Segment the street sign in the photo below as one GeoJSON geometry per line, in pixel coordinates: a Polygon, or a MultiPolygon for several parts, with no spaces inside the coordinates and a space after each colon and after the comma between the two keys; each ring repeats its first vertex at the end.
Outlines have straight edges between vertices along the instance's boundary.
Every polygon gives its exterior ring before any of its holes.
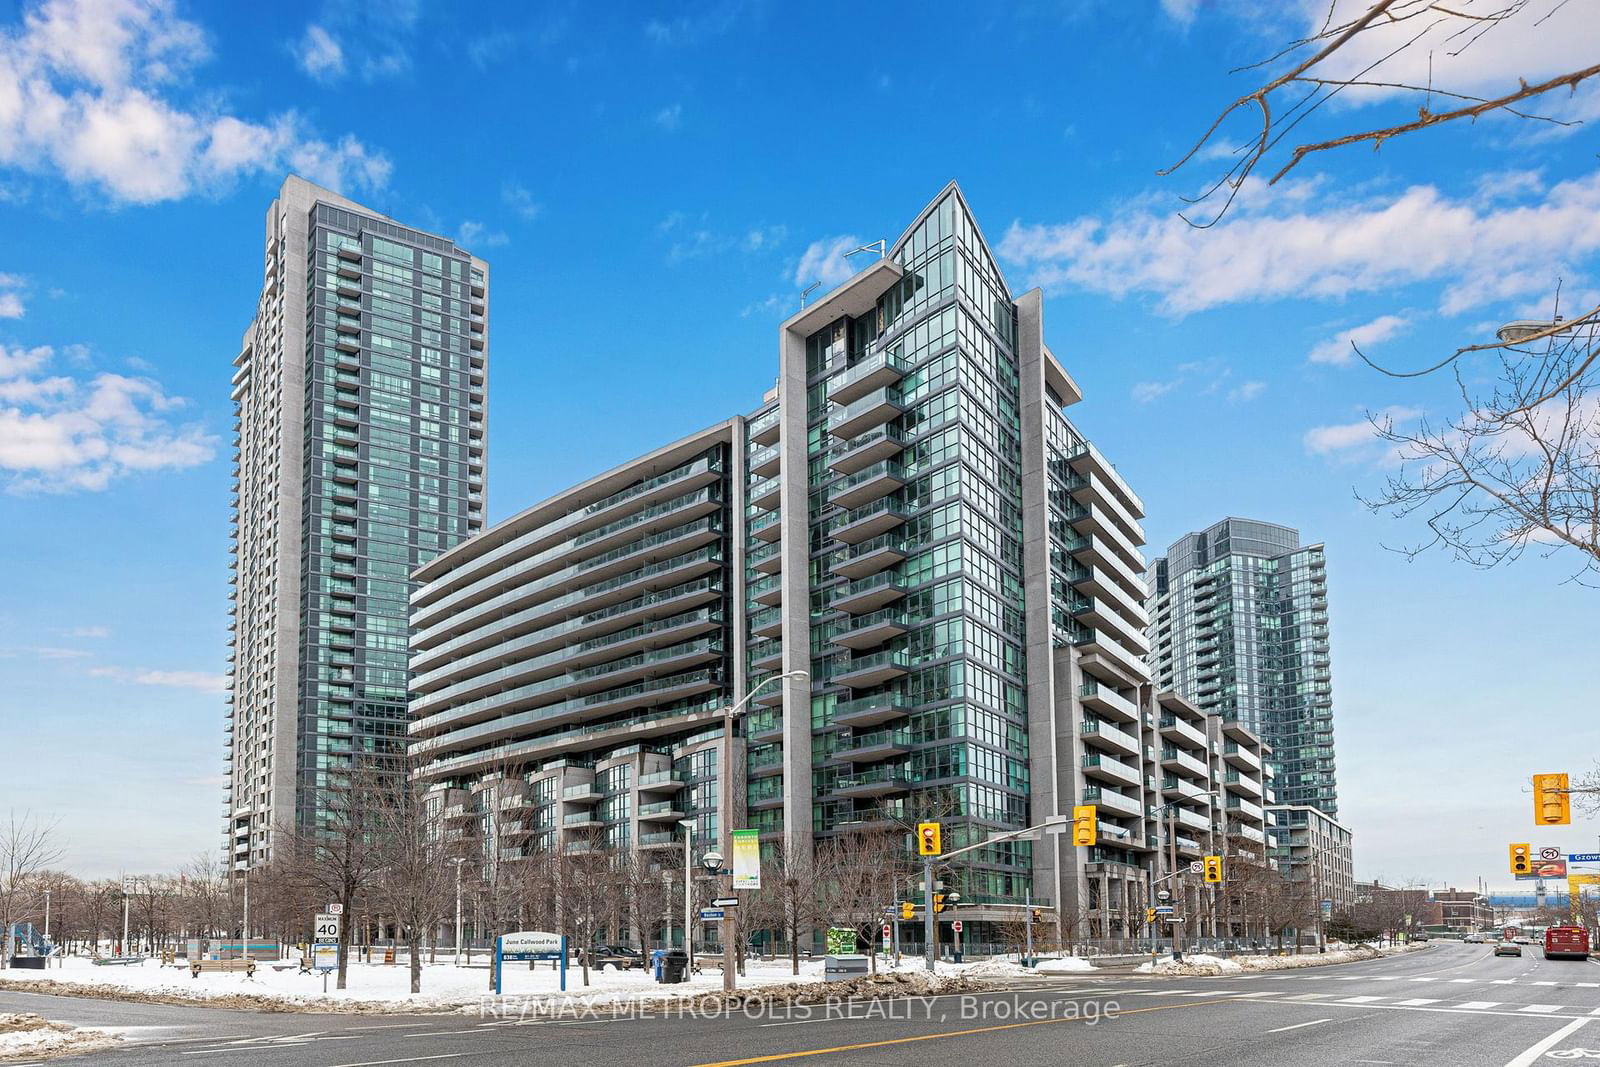
{"type": "Polygon", "coordinates": [[[739,902],[738,898],[718,898],[712,901],[712,906],[720,908],[738,906],[739,902]]]}
{"type": "Polygon", "coordinates": [[[1574,862],[1593,863],[1600,862],[1600,853],[1583,853],[1579,854],[1569,854],[1567,858],[1570,862],[1574,862]]]}
{"type": "Polygon", "coordinates": [[[1181,917],[1173,916],[1168,916],[1163,920],[1170,924],[1179,924],[1184,921],[1181,917]]]}
{"type": "Polygon", "coordinates": [[[1171,893],[1164,889],[1158,892],[1158,898],[1163,901],[1171,899],[1171,893]]]}
{"type": "Polygon", "coordinates": [[[315,970],[326,972],[336,970],[338,966],[339,948],[338,944],[314,944],[312,948],[312,965],[315,970]]]}
{"type": "Polygon", "coordinates": [[[338,916],[343,914],[344,907],[342,903],[335,902],[328,905],[326,911],[330,914],[338,916]]]}
{"type": "Polygon", "coordinates": [[[341,916],[334,913],[317,913],[314,920],[313,943],[337,943],[340,938],[341,916]]]}
{"type": "Polygon", "coordinates": [[[1158,906],[1153,909],[1157,915],[1170,915],[1174,913],[1175,909],[1173,906],[1168,905],[1164,906],[1158,906]]]}
{"type": "Polygon", "coordinates": [[[1551,846],[1548,846],[1539,848],[1539,859],[1547,861],[1558,860],[1562,858],[1562,854],[1559,848],[1551,846]]]}
{"type": "Polygon", "coordinates": [[[1194,874],[1199,874],[1203,872],[1204,866],[1201,861],[1191,861],[1188,865],[1188,872],[1194,874]]]}
{"type": "Polygon", "coordinates": [[[715,921],[725,919],[725,911],[721,908],[703,908],[699,910],[699,918],[703,921],[715,921]]]}
{"type": "Polygon", "coordinates": [[[562,934],[538,931],[521,931],[501,935],[496,939],[493,963],[494,993],[499,996],[503,991],[503,962],[507,960],[531,961],[536,960],[559,960],[559,990],[564,993],[566,988],[567,953],[567,938],[562,934]]]}
{"type": "Polygon", "coordinates": [[[963,929],[963,924],[961,920],[955,920],[952,924],[952,929],[955,934],[960,934],[963,929]]]}

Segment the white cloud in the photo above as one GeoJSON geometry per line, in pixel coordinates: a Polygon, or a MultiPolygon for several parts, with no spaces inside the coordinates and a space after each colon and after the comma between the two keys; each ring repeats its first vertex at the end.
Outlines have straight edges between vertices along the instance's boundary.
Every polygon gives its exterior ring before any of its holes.
{"type": "Polygon", "coordinates": [[[795,284],[803,287],[820,281],[824,290],[830,289],[850,278],[856,271],[850,260],[845,259],[845,253],[861,246],[862,241],[857,235],[842,235],[813,241],[802,254],[794,275],[795,284]]]}
{"type": "Polygon", "coordinates": [[[1508,204],[1477,197],[1454,199],[1430,185],[1414,185],[1396,196],[1339,195],[1329,184],[1314,180],[1287,180],[1271,188],[1251,178],[1228,216],[1210,230],[1190,227],[1163,203],[1159,210],[1146,199],[1106,218],[1085,217],[1058,224],[1012,224],[1000,245],[1001,256],[1027,269],[1033,282],[1051,289],[1075,288],[1121,296],[1146,293],[1157,298],[1163,311],[1176,316],[1231,303],[1303,297],[1338,298],[1420,282],[1441,283],[1440,310],[1452,315],[1489,303],[1550,291],[1574,266],[1600,250],[1600,176],[1599,172],[1556,184],[1536,202],[1508,204]]]}
{"type": "Polygon", "coordinates": [[[1341,331],[1331,338],[1316,345],[1307,356],[1308,362],[1342,366],[1351,363],[1356,358],[1353,346],[1365,349],[1401,334],[1409,328],[1409,320],[1397,315],[1385,314],[1369,322],[1341,331]]]}
{"type": "Polygon", "coordinates": [[[675,131],[681,123],[682,106],[679,102],[658,110],[652,120],[658,127],[667,132],[675,131]]]}
{"type": "Polygon", "coordinates": [[[228,678],[223,674],[194,671],[112,667],[94,667],[87,672],[92,676],[106,678],[137,685],[189,689],[210,693],[226,692],[228,678]]]}
{"type": "Polygon", "coordinates": [[[1136,403],[1147,404],[1173,391],[1180,383],[1179,379],[1163,381],[1142,381],[1134,384],[1130,392],[1131,399],[1136,403]]]}
{"type": "Polygon", "coordinates": [[[1160,0],[1161,8],[1166,15],[1185,26],[1191,25],[1197,14],[1199,6],[1199,0],[1160,0]]]}
{"type": "Polygon", "coordinates": [[[304,72],[318,80],[331,81],[344,74],[346,67],[343,49],[338,39],[322,26],[313,23],[307,27],[305,36],[294,48],[295,57],[304,72]]]}
{"type": "Polygon", "coordinates": [[[0,319],[23,317],[25,310],[22,293],[26,281],[20,275],[0,273],[0,319]]]}
{"type": "Polygon", "coordinates": [[[1227,398],[1230,403],[1246,403],[1258,397],[1266,388],[1266,383],[1258,380],[1249,380],[1228,391],[1227,398]]]}
{"type": "Polygon", "coordinates": [[[102,372],[82,379],[60,375],[44,378],[41,373],[54,356],[53,348],[8,349],[0,345],[0,482],[9,492],[58,492],[105,489],[112,480],[137,472],[188,468],[208,461],[214,455],[218,439],[196,424],[175,424],[172,417],[187,402],[167,395],[155,380],[102,372]]]}
{"type": "Polygon", "coordinates": [[[502,189],[502,201],[515,213],[526,221],[533,221],[543,212],[543,205],[535,201],[529,190],[515,183],[506,183],[502,189]]]}
{"type": "Polygon", "coordinates": [[[319,139],[292,110],[257,122],[229,115],[212,95],[186,91],[193,69],[209,56],[200,26],[176,16],[173,0],[32,0],[19,25],[0,30],[0,165],[40,175],[59,175],[78,188],[103,192],[113,204],[158,202],[217,188],[243,175],[297,169],[334,188],[380,187],[388,177],[389,162],[349,136],[332,143],[319,139]]]}
{"type": "MultiPolygon", "coordinates": [[[[1327,455],[1348,454],[1360,449],[1361,458],[1378,458],[1371,447],[1379,444],[1380,440],[1371,421],[1363,419],[1356,422],[1315,427],[1304,433],[1303,444],[1308,452],[1315,455],[1327,455]]],[[[1374,414],[1380,424],[1400,424],[1411,421],[1422,414],[1421,409],[1391,405],[1374,414]]]]}
{"type": "Polygon", "coordinates": [[[492,231],[482,222],[467,219],[461,223],[455,238],[457,245],[467,249],[496,247],[508,244],[509,236],[501,231],[492,231]]]}
{"type": "Polygon", "coordinates": [[[110,637],[110,631],[108,627],[101,625],[91,625],[72,628],[68,632],[69,636],[81,638],[102,639],[110,637]]]}

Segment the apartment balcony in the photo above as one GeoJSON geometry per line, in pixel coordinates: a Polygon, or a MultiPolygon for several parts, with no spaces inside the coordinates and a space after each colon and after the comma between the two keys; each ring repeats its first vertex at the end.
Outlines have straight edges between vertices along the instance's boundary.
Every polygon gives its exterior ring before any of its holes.
{"type": "Polygon", "coordinates": [[[1141,515],[1145,513],[1142,501],[1132,490],[1110,462],[1091,444],[1087,444],[1084,451],[1070,458],[1069,463],[1073,470],[1080,474],[1097,476],[1111,495],[1118,499],[1129,513],[1141,515]]]}
{"type": "Polygon", "coordinates": [[[1209,833],[1213,827],[1209,814],[1202,814],[1180,807],[1175,809],[1177,826],[1188,828],[1203,833],[1209,833]]]}
{"type": "Polygon", "coordinates": [[[746,805],[749,810],[756,811],[769,810],[783,807],[784,799],[781,787],[781,778],[764,778],[757,781],[764,787],[768,782],[772,784],[773,788],[764,788],[752,789],[746,799],[746,805]]]}
{"type": "Polygon", "coordinates": [[[597,812],[587,811],[565,815],[562,820],[562,828],[568,830],[578,830],[602,827],[605,823],[599,816],[597,812]]]}
{"type": "Polygon", "coordinates": [[[903,413],[905,409],[895,388],[886,386],[873,390],[855,401],[832,411],[828,418],[828,431],[834,437],[848,439],[861,435],[866,430],[886,423],[903,413]]]}
{"type": "Polygon", "coordinates": [[[1204,855],[1205,851],[1197,840],[1179,835],[1175,837],[1176,850],[1179,855],[1197,857],[1204,855]]]}
{"type": "Polygon", "coordinates": [[[777,476],[781,469],[781,449],[776,445],[752,448],[747,455],[747,467],[751,477],[762,478],[769,478],[777,476]]]}
{"type": "Polygon", "coordinates": [[[1141,656],[1147,655],[1150,650],[1149,643],[1142,628],[1134,624],[1119,612],[1111,608],[1108,601],[1091,597],[1074,613],[1074,617],[1083,624],[1112,634],[1118,642],[1128,649],[1141,656]]]}
{"type": "Polygon", "coordinates": [[[642,822],[661,822],[665,821],[676,822],[686,817],[687,813],[682,808],[676,800],[669,800],[640,805],[637,810],[637,818],[642,822]]]}
{"type": "Polygon", "coordinates": [[[362,258],[362,252],[359,246],[341,245],[337,250],[337,256],[342,261],[359,263],[362,258]]]}
{"type": "Polygon", "coordinates": [[[759,479],[749,484],[748,499],[752,506],[769,511],[779,507],[781,500],[782,479],[775,477],[759,479]]]}
{"type": "Polygon", "coordinates": [[[849,628],[833,636],[834,643],[855,650],[872,648],[910,630],[910,621],[904,613],[894,608],[886,608],[866,614],[850,617],[840,624],[849,628]]]}
{"type": "Polygon", "coordinates": [[[757,636],[775,638],[781,635],[783,627],[783,613],[780,607],[765,610],[752,613],[747,617],[751,632],[757,636]]]}
{"type": "Polygon", "coordinates": [[[845,477],[829,489],[829,502],[841,507],[855,508],[884,497],[906,484],[910,479],[903,467],[893,460],[884,460],[845,477]]]}
{"type": "Polygon", "coordinates": [[[761,574],[776,574],[781,572],[783,555],[781,544],[777,542],[758,542],[746,550],[745,561],[747,567],[761,574]]]}
{"type": "Polygon", "coordinates": [[[1080,737],[1087,743],[1137,758],[1140,752],[1139,741],[1135,736],[1120,729],[1110,723],[1090,718],[1080,722],[1080,737]]]}
{"type": "Polygon", "coordinates": [[[657,831],[659,832],[641,833],[637,839],[637,848],[642,851],[657,851],[680,850],[683,846],[685,840],[684,835],[676,831],[657,831]]]}
{"type": "Polygon", "coordinates": [[[782,602],[782,582],[781,575],[771,575],[747,583],[746,592],[750,600],[768,607],[776,606],[782,602]]]}
{"type": "Polygon", "coordinates": [[[1230,796],[1225,805],[1225,810],[1230,816],[1241,815],[1257,823],[1263,822],[1266,815],[1262,806],[1254,802],[1235,796],[1230,796]]]}
{"type": "Polygon", "coordinates": [[[1144,817],[1145,807],[1140,797],[1126,795],[1105,787],[1094,785],[1082,789],[1080,803],[1093,805],[1119,814],[1136,817],[1144,817]]]}
{"type": "Polygon", "coordinates": [[[898,534],[890,532],[850,546],[830,567],[832,573],[853,579],[861,578],[881,571],[907,558],[910,553],[905,541],[898,534]]]}
{"type": "Polygon", "coordinates": [[[857,733],[847,739],[835,751],[836,757],[852,762],[874,762],[907,753],[912,749],[911,731],[905,728],[877,730],[865,733],[857,733]]]}
{"type": "Polygon", "coordinates": [[[751,667],[756,670],[779,670],[782,666],[784,650],[780,640],[761,640],[752,643],[749,647],[751,667]]]}
{"type": "Polygon", "coordinates": [[[1265,833],[1261,829],[1244,825],[1231,826],[1230,832],[1258,844],[1264,844],[1266,839],[1265,833]]]}
{"type": "Polygon", "coordinates": [[[349,280],[359,280],[362,276],[361,268],[359,264],[345,261],[341,261],[337,269],[337,273],[338,277],[349,280]]]}
{"type": "Polygon", "coordinates": [[[904,524],[908,516],[902,505],[892,499],[881,499],[847,512],[842,518],[836,520],[829,533],[833,539],[852,545],[879,535],[904,524]]]}
{"type": "Polygon", "coordinates": [[[749,518],[748,529],[751,536],[765,542],[778,542],[782,535],[781,517],[779,513],[769,511],[749,518]]]}
{"type": "Polygon", "coordinates": [[[350,525],[335,523],[330,530],[330,535],[334,540],[353,541],[357,540],[357,530],[354,525],[350,525]]]}
{"type": "Polygon", "coordinates": [[[1084,670],[1100,681],[1107,681],[1119,687],[1130,688],[1149,682],[1149,668],[1140,656],[1131,651],[1112,635],[1097,629],[1087,629],[1078,645],[1084,656],[1080,663],[1084,670]]]}
{"type": "Polygon", "coordinates": [[[596,803],[602,799],[604,794],[591,782],[570,786],[563,789],[561,798],[564,803],[573,804],[585,804],[596,803]]]}
{"type": "Polygon", "coordinates": [[[836,830],[847,832],[857,832],[892,829],[904,826],[908,816],[902,804],[890,805],[878,805],[863,809],[854,809],[840,813],[835,819],[833,825],[836,830]]]}
{"type": "Polygon", "coordinates": [[[780,749],[772,749],[750,757],[747,774],[752,779],[780,774],[783,772],[783,755],[780,749]]]}
{"type": "Polygon", "coordinates": [[[1134,787],[1139,787],[1142,783],[1142,778],[1136,766],[1125,762],[1116,756],[1104,753],[1087,753],[1082,758],[1081,764],[1084,775],[1088,777],[1134,787]]]}
{"type": "Polygon", "coordinates": [[[780,738],[783,731],[783,719],[780,711],[768,711],[750,715],[745,718],[742,724],[747,740],[752,743],[762,743],[780,738]]]}
{"type": "Polygon", "coordinates": [[[847,797],[874,797],[909,792],[913,783],[906,770],[896,767],[876,769],[837,779],[834,793],[847,797]]]}
{"type": "MultiPolygon", "coordinates": [[[[333,347],[340,353],[346,355],[353,355],[359,352],[359,339],[347,334],[339,334],[333,347]]],[[[339,361],[341,365],[357,366],[359,361],[353,360],[346,360],[342,355],[339,361]]]]}
{"type": "Polygon", "coordinates": [[[1237,712],[1225,713],[1221,718],[1223,733],[1232,740],[1249,742],[1254,741],[1254,736],[1245,722],[1241,720],[1237,712]]]}
{"type": "Polygon", "coordinates": [[[845,369],[829,382],[828,398],[838,404],[848,404],[861,398],[873,391],[897,383],[910,368],[902,358],[886,353],[882,353],[861,360],[845,369]]]}
{"type": "Polygon", "coordinates": [[[1234,792],[1260,799],[1265,795],[1262,782],[1257,778],[1235,769],[1231,768],[1224,773],[1224,783],[1230,792],[1234,792]]]}
{"type": "Polygon", "coordinates": [[[831,590],[830,607],[857,614],[873,611],[905,596],[907,588],[899,575],[888,571],[846,583],[831,590]]]}
{"type": "Polygon", "coordinates": [[[873,687],[910,673],[910,662],[908,654],[902,651],[885,651],[865,656],[852,656],[844,670],[832,679],[836,683],[856,689],[873,687]]]}
{"type": "Polygon", "coordinates": [[[1090,680],[1080,686],[1079,697],[1083,705],[1107,717],[1121,722],[1135,723],[1139,720],[1138,708],[1131,699],[1122,695],[1110,686],[1090,680]]]}
{"type": "Polygon", "coordinates": [[[766,446],[774,445],[779,439],[780,435],[782,406],[774,408],[751,420],[748,424],[750,439],[755,445],[766,446]]]}
{"type": "Polygon", "coordinates": [[[640,793],[675,793],[682,790],[687,784],[687,779],[683,772],[668,770],[647,773],[639,776],[636,782],[636,787],[640,793]]]}
{"type": "Polygon", "coordinates": [[[1169,770],[1180,770],[1202,780],[1208,776],[1208,769],[1205,763],[1189,753],[1170,745],[1164,745],[1161,752],[1160,759],[1162,766],[1169,770]]]}
{"type": "Polygon", "coordinates": [[[909,713],[914,703],[903,694],[891,691],[860,695],[852,700],[836,703],[832,722],[837,725],[855,728],[868,727],[902,717],[909,713]]]}
{"type": "Polygon", "coordinates": [[[899,430],[891,426],[882,426],[850,439],[838,442],[831,447],[829,453],[829,467],[837,473],[848,474],[864,469],[874,463],[897,457],[908,444],[899,430]]]}
{"type": "Polygon", "coordinates": [[[1202,749],[1206,748],[1207,740],[1203,732],[1188,721],[1173,714],[1163,714],[1159,721],[1160,734],[1166,739],[1181,739],[1188,747],[1202,749]]]}
{"type": "Polygon", "coordinates": [[[336,292],[339,297],[350,299],[359,298],[362,294],[359,270],[350,276],[340,271],[336,285],[336,292]]]}

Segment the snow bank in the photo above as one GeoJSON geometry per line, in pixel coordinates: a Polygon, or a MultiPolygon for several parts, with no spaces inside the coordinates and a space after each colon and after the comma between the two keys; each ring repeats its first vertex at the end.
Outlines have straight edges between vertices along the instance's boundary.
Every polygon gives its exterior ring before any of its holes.
{"type": "Polygon", "coordinates": [[[1044,959],[1039,961],[1034,969],[1034,973],[1049,975],[1054,975],[1092,971],[1094,966],[1087,960],[1077,957],[1067,957],[1054,959],[1044,959]]]}
{"type": "Polygon", "coordinates": [[[1137,974],[1202,976],[1285,970],[1373,960],[1426,947],[1419,944],[1382,949],[1368,945],[1322,953],[1312,952],[1295,955],[1265,956],[1239,956],[1227,959],[1205,954],[1186,954],[1181,964],[1168,957],[1152,963],[1148,961],[1135,968],[1137,974]]]}
{"type": "Polygon", "coordinates": [[[1135,968],[1136,973],[1163,975],[1200,976],[1241,973],[1244,969],[1239,962],[1203,953],[1187,953],[1180,962],[1169,957],[1155,962],[1148,961],[1135,968]]]}
{"type": "Polygon", "coordinates": [[[40,1058],[100,1050],[114,1046],[118,1039],[107,1032],[86,1028],[76,1028],[49,1021],[35,1014],[0,1013],[0,1061],[19,1059],[35,1060],[40,1058]]]}

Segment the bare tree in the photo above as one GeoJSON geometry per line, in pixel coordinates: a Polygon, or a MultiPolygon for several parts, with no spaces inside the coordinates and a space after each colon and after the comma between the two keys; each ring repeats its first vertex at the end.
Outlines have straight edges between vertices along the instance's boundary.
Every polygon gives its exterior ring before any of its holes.
{"type": "Polygon", "coordinates": [[[566,842],[556,862],[563,929],[580,954],[584,986],[589,984],[592,949],[601,941],[600,936],[608,921],[614,917],[619,896],[619,858],[616,852],[606,846],[603,834],[597,831],[584,834],[566,842]]]}
{"type": "Polygon", "coordinates": [[[227,890],[222,861],[216,853],[202,851],[180,871],[187,904],[191,936],[210,937],[222,930],[227,912],[227,890]]]}
{"type": "MultiPolygon", "coordinates": [[[[1430,535],[1399,550],[1410,555],[1437,548],[1484,568],[1521,557],[1526,551],[1577,550],[1579,578],[1600,570],[1600,428],[1593,391],[1600,353],[1596,335],[1600,306],[1562,320],[1558,285],[1549,322],[1517,325],[1494,342],[1467,345],[1412,370],[1379,367],[1352,343],[1357,357],[1392,378],[1413,378],[1455,368],[1462,414],[1409,429],[1384,414],[1371,416],[1378,436],[1391,444],[1402,469],[1365,503],[1377,513],[1424,519],[1430,535]],[[1470,390],[1466,383],[1482,376],[1475,356],[1498,355],[1498,381],[1486,392],[1470,390]]],[[[1321,25],[1243,71],[1262,79],[1226,106],[1177,164],[1160,172],[1167,175],[1220,155],[1232,162],[1194,199],[1203,214],[1183,217],[1199,229],[1219,223],[1259,170],[1271,186],[1311,157],[1350,146],[1382,147],[1386,142],[1446,124],[1472,124],[1491,114],[1562,126],[1574,123],[1530,112],[1600,75],[1600,63],[1529,80],[1508,71],[1501,91],[1485,97],[1451,89],[1444,83],[1456,58],[1471,49],[1493,53],[1503,32],[1536,32],[1570,0],[1329,0],[1321,25]],[[1405,112],[1404,119],[1350,130],[1355,109],[1323,106],[1356,99],[1405,112]],[[1251,135],[1241,147],[1218,153],[1232,121],[1249,115],[1251,135]]]]}
{"type": "MultiPolygon", "coordinates": [[[[907,880],[914,875],[915,865],[907,849],[905,833],[897,830],[880,829],[843,832],[821,843],[817,850],[824,855],[820,866],[832,875],[832,884],[825,894],[832,904],[828,917],[854,929],[858,937],[873,946],[877,941],[881,924],[885,922],[885,908],[896,905],[907,880]]],[[[877,951],[870,952],[872,974],[877,971],[877,951]]]]}
{"type": "Polygon", "coordinates": [[[422,942],[443,921],[454,902],[454,869],[437,824],[430,819],[425,799],[409,788],[403,776],[395,775],[383,779],[372,820],[378,873],[370,888],[373,901],[395,924],[397,938],[405,944],[409,954],[410,992],[421,993],[422,942]]]}
{"type": "Polygon", "coordinates": [[[44,886],[38,876],[59,861],[61,850],[54,844],[55,822],[41,822],[29,811],[19,813],[13,808],[0,826],[0,970],[8,965],[11,948],[11,931],[13,924],[42,905],[44,886]]]}
{"type": "Polygon", "coordinates": [[[762,887],[750,896],[751,928],[772,930],[788,945],[793,974],[799,974],[800,940],[811,936],[831,912],[832,904],[829,895],[838,883],[829,867],[830,850],[789,849],[787,840],[774,842],[770,856],[762,864],[762,887]]]}

